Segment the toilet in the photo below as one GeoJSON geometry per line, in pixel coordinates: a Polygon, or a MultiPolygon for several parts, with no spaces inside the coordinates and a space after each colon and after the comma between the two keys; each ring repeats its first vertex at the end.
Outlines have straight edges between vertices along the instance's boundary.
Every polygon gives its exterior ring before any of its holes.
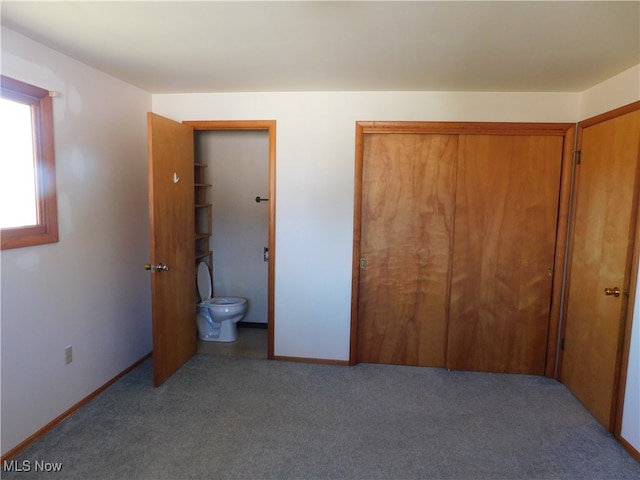
{"type": "Polygon", "coordinates": [[[212,297],[212,286],[210,273],[206,263],[200,261],[197,272],[197,287],[201,302],[197,304],[197,329],[199,339],[204,341],[221,342],[232,342],[238,339],[237,323],[245,316],[248,306],[246,298],[237,297],[212,297]]]}

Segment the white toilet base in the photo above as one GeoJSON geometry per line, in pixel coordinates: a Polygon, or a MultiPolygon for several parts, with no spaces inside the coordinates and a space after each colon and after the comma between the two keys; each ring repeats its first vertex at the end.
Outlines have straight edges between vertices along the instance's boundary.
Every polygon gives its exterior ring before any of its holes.
{"type": "Polygon", "coordinates": [[[235,342],[238,338],[238,332],[236,323],[231,320],[222,320],[220,327],[220,333],[217,339],[213,340],[219,342],[235,342]]]}
{"type": "Polygon", "coordinates": [[[223,320],[220,324],[220,328],[215,328],[203,334],[199,328],[198,331],[199,340],[211,342],[230,343],[236,341],[238,338],[238,332],[236,323],[231,320],[223,320]]]}

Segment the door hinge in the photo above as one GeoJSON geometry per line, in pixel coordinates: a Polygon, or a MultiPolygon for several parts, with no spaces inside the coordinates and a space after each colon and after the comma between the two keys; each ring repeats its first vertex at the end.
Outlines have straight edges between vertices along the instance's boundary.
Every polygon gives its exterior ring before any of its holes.
{"type": "Polygon", "coordinates": [[[582,151],[580,150],[575,150],[573,151],[575,164],[577,165],[581,164],[581,155],[582,151]]]}
{"type": "Polygon", "coordinates": [[[366,260],[365,258],[361,258],[360,261],[360,268],[363,269],[366,267],[366,260]]]}

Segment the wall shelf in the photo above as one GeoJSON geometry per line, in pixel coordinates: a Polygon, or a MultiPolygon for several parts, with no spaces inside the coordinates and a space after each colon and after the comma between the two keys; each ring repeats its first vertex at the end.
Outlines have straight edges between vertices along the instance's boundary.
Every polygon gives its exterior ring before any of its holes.
{"type": "Polygon", "coordinates": [[[204,261],[208,266],[211,272],[213,268],[213,253],[210,249],[210,239],[212,235],[212,204],[207,202],[207,190],[213,186],[205,182],[205,168],[209,165],[195,162],[194,165],[194,191],[195,213],[195,255],[196,269],[199,262],[204,261]]]}

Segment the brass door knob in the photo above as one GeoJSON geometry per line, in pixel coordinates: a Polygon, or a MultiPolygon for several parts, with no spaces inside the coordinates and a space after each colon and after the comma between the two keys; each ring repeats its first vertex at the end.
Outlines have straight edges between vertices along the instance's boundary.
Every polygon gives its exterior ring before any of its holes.
{"type": "Polygon", "coordinates": [[[613,295],[615,297],[619,297],[621,292],[619,288],[617,287],[612,288],[606,288],[604,289],[605,293],[605,295],[609,296],[613,295]]]}
{"type": "Polygon", "coordinates": [[[145,270],[149,270],[152,272],[158,272],[163,270],[165,271],[169,270],[168,265],[160,263],[156,265],[152,264],[145,264],[144,266],[145,270]]]}

